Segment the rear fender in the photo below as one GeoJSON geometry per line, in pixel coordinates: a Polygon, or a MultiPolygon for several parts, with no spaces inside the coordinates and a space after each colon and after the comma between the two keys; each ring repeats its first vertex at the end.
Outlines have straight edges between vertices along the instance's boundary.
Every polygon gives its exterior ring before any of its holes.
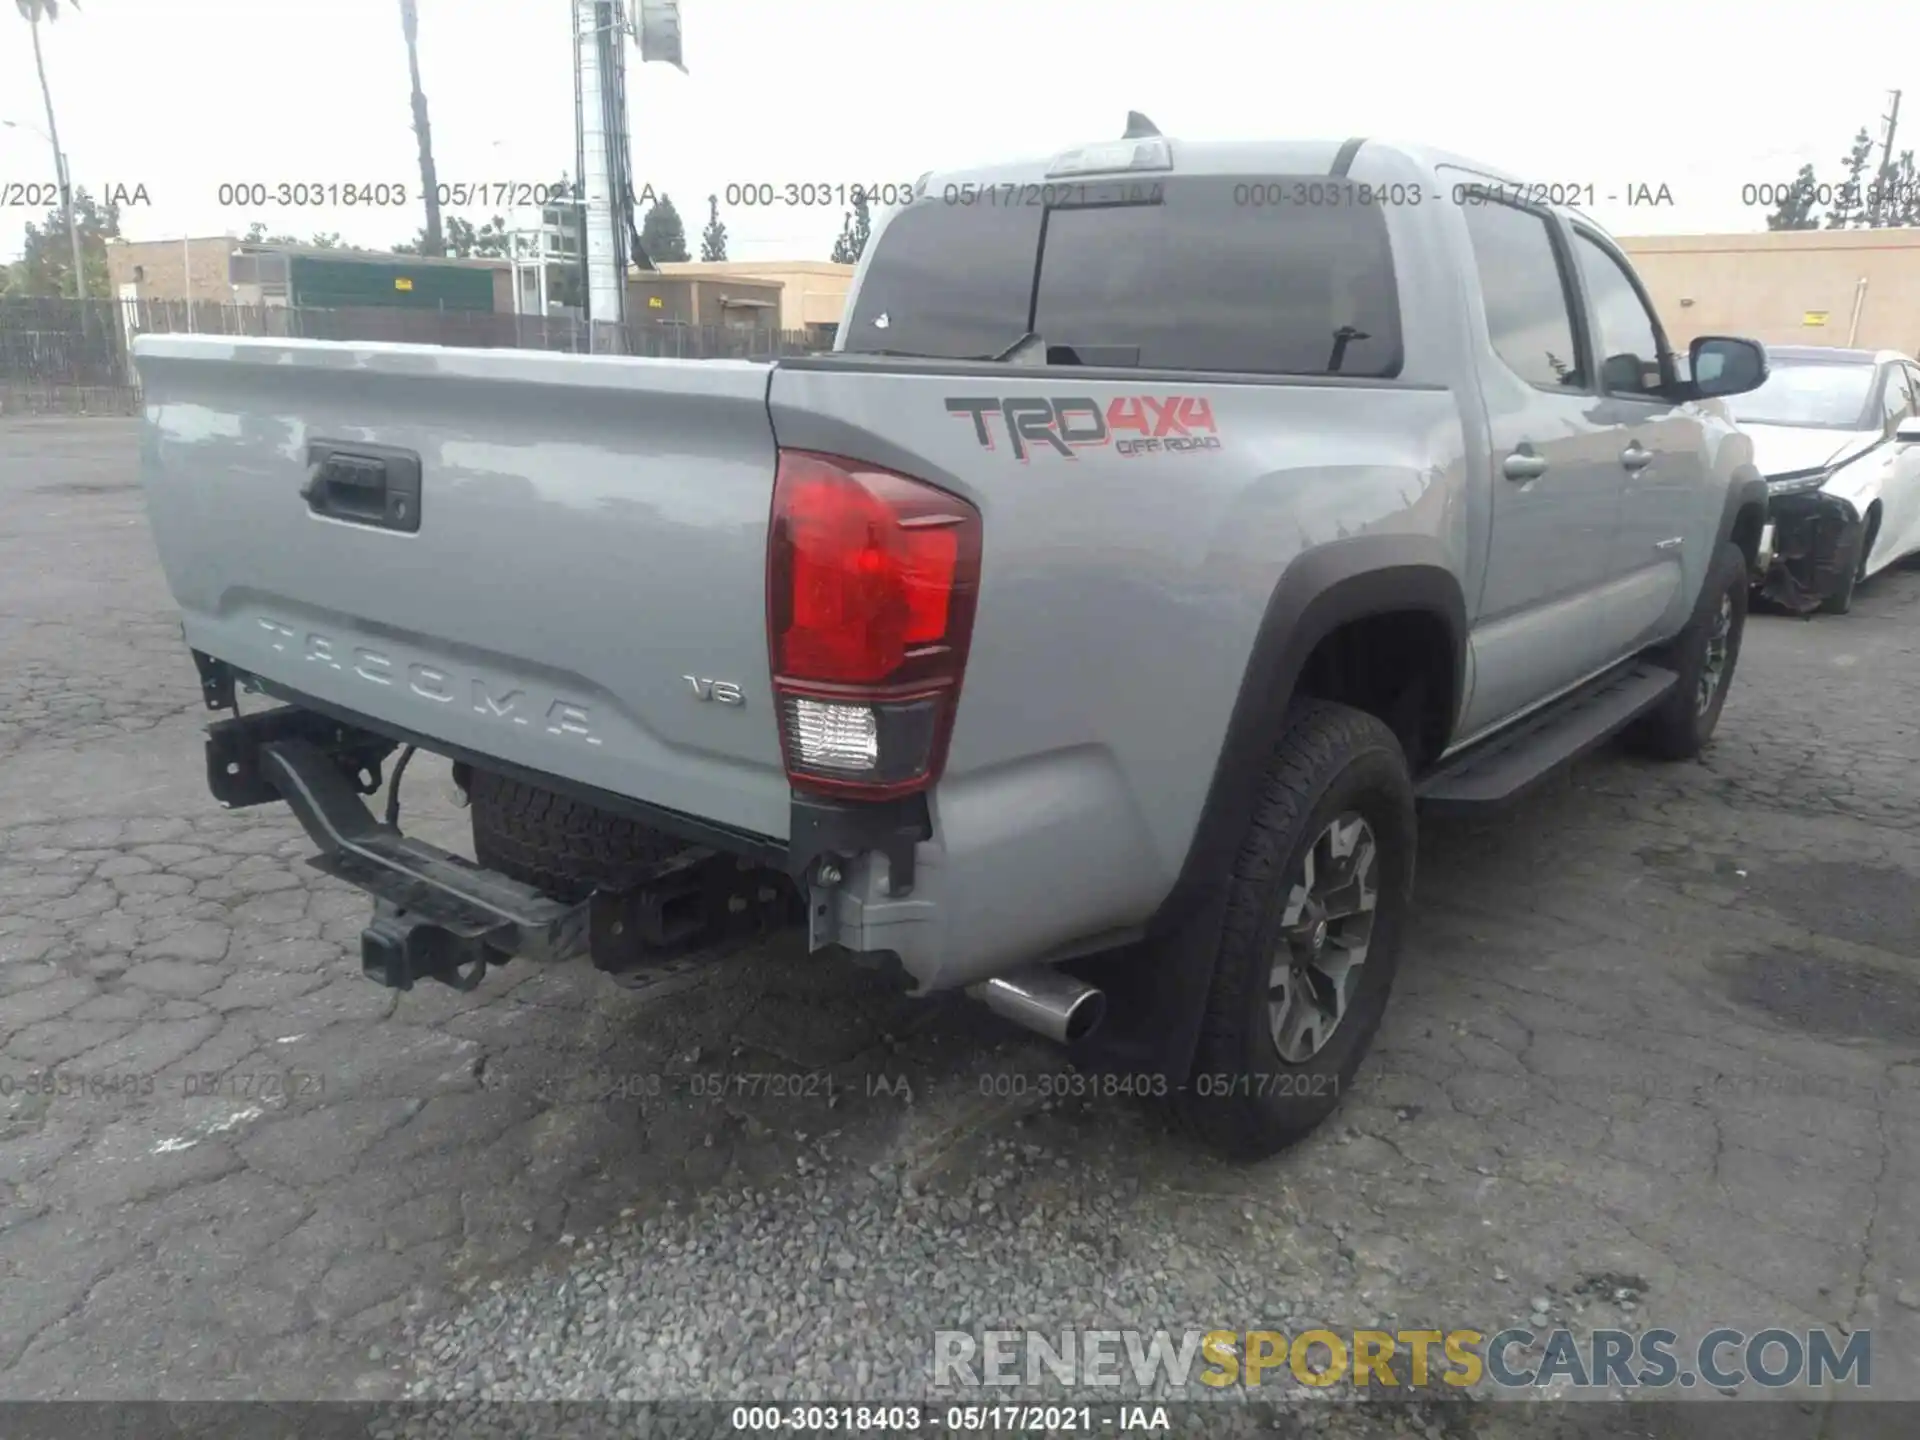
{"type": "Polygon", "coordinates": [[[1322,640],[1347,623],[1391,611],[1425,610],[1443,620],[1451,640],[1451,688],[1445,713],[1456,721],[1462,707],[1468,631],[1463,591],[1438,541],[1424,536],[1364,535],[1327,544],[1301,556],[1284,572],[1269,600],[1234,708],[1206,803],[1178,880],[1149,923],[1146,941],[1129,954],[1064,966],[1108,991],[1110,1019],[1075,1050],[1080,1059],[1093,1067],[1143,1069],[1184,1080],[1196,1048],[1235,856],[1251,823],[1274,744],[1309,658],[1322,640]]]}

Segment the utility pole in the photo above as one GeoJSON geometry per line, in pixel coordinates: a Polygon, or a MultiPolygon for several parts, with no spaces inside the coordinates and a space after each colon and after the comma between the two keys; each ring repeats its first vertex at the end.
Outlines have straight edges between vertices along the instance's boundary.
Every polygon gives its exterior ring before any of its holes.
{"type": "Polygon", "coordinates": [[[607,0],[574,0],[574,25],[578,134],[585,221],[582,239],[587,271],[586,305],[590,342],[613,338],[599,328],[603,324],[619,325],[624,319],[625,268],[618,226],[619,198],[625,177],[614,174],[615,135],[625,127],[626,117],[618,102],[617,72],[623,63],[624,33],[615,26],[614,5],[607,0]]]}
{"type": "Polygon", "coordinates": [[[590,338],[604,321],[613,323],[613,333],[599,332],[607,341],[623,340],[629,251],[635,243],[624,47],[629,35],[638,42],[642,62],[664,62],[685,72],[681,46],[679,0],[573,0],[577,156],[582,186],[582,241],[590,338]]]}
{"type": "Polygon", "coordinates": [[[79,236],[70,167],[64,153],[58,151],[56,141],[56,152],[59,163],[57,178],[62,190],[62,203],[66,213],[67,225],[74,276],[75,298],[83,301],[87,298],[84,268],[84,255],[79,236]]]}
{"type": "Polygon", "coordinates": [[[1890,174],[1891,158],[1896,131],[1902,92],[1896,89],[1891,92],[1892,100],[1890,113],[1883,117],[1886,127],[1881,163],[1875,178],[1873,200],[1870,209],[1870,224],[1875,227],[1879,226],[1886,197],[1886,182],[1890,174]]]}

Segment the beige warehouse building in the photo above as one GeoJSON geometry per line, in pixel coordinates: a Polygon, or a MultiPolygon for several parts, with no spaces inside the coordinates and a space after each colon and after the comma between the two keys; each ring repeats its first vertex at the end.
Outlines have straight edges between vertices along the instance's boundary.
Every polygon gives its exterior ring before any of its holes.
{"type": "Polygon", "coordinates": [[[662,262],[658,267],[660,275],[703,282],[717,282],[728,278],[778,286],[779,330],[810,333],[831,341],[832,333],[842,320],[854,266],[828,261],[794,260],[774,261],[662,262]]]}
{"type": "Polygon", "coordinates": [[[1616,237],[1644,280],[1677,349],[1701,334],[1737,334],[1769,343],[1892,349],[1920,355],[1920,229],[1758,232],[1741,234],[1616,237]]]}

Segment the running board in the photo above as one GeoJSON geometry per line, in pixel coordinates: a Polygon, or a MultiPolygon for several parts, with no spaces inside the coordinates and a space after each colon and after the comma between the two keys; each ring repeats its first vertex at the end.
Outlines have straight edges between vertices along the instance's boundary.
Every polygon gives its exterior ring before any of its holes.
{"type": "Polygon", "coordinates": [[[1447,761],[1415,788],[1422,809],[1436,813],[1466,812],[1499,807],[1514,800],[1534,784],[1597,747],[1666,698],[1680,678],[1674,671],[1643,661],[1634,660],[1569,694],[1512,727],[1447,761]]]}
{"type": "Polygon", "coordinates": [[[434,979],[464,990],[478,985],[488,967],[516,955],[558,960],[587,950],[588,905],[567,903],[376,821],[335,759],[307,739],[272,740],[258,748],[259,776],[279,792],[322,853],[309,859],[311,865],[372,895],[376,905],[375,918],[362,934],[362,967],[367,976],[393,989],[410,990],[417,979],[434,979]]]}

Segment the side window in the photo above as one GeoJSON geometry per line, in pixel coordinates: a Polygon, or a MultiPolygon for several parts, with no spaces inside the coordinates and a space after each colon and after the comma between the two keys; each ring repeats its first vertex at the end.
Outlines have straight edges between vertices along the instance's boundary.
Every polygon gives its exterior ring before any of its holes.
{"type": "Polygon", "coordinates": [[[1657,326],[1628,273],[1613,256],[1584,234],[1576,230],[1574,245],[1593,312],[1603,391],[1619,395],[1652,395],[1663,389],[1665,378],[1657,326]]]}
{"type": "Polygon", "coordinates": [[[1913,397],[1908,388],[1907,374],[1905,366],[1896,364],[1887,366],[1883,394],[1884,422],[1887,433],[1891,435],[1901,420],[1914,413],[1913,397]]]}
{"type": "Polygon", "coordinates": [[[1548,390],[1585,389],[1567,289],[1545,218],[1502,203],[1483,203],[1463,207],[1484,301],[1491,345],[1503,362],[1529,384],[1548,390]]]}

